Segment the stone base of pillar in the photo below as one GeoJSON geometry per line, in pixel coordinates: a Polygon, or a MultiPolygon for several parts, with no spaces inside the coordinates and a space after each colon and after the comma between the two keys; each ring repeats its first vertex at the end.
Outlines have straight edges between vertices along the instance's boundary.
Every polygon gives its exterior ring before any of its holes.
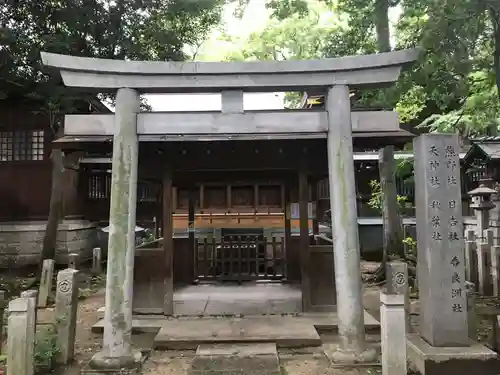
{"type": "Polygon", "coordinates": [[[343,350],[337,344],[332,344],[325,348],[325,353],[329,360],[336,364],[343,365],[366,364],[371,364],[378,365],[379,356],[380,350],[378,344],[377,347],[367,344],[367,348],[363,352],[349,351],[343,350]]]}
{"type": "Polygon", "coordinates": [[[467,374],[495,375],[499,373],[500,365],[497,354],[485,346],[474,341],[470,340],[470,346],[466,347],[434,347],[430,345],[418,335],[410,335],[407,339],[407,356],[411,368],[419,372],[423,375],[444,375],[467,374]]]}
{"type": "Polygon", "coordinates": [[[103,352],[99,352],[93,356],[88,366],[81,370],[81,375],[122,375],[132,375],[139,374],[143,360],[142,352],[136,351],[131,356],[117,357],[108,357],[103,352]]]}

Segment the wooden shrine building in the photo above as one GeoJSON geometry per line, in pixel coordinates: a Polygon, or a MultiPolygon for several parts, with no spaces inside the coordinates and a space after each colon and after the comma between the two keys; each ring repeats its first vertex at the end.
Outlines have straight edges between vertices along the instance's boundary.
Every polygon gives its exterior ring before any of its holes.
{"type": "MultiPolygon", "coordinates": [[[[103,351],[94,360],[96,367],[112,361],[120,362],[132,355],[127,339],[132,327],[132,310],[172,315],[174,280],[190,282],[195,279],[271,279],[295,281],[301,285],[303,311],[336,307],[339,320],[340,350],[348,354],[357,355],[366,351],[361,294],[360,262],[354,177],[353,145],[368,143],[375,148],[408,141],[408,133],[400,130],[397,114],[392,111],[351,111],[350,90],[391,85],[397,80],[402,69],[415,61],[420,51],[407,50],[381,54],[309,61],[216,63],[135,62],[93,59],[42,53],[44,63],[59,70],[66,85],[94,92],[117,92],[115,115],[67,115],[65,119],[65,136],[56,142],[68,152],[82,150],[100,155],[112,152],[110,228],[103,351]],[[213,112],[139,113],[139,93],[195,93],[200,92],[221,92],[222,111],[213,112]],[[161,220],[162,238],[157,247],[136,248],[134,238],[139,180],[161,181],[161,206],[155,207],[161,220]],[[243,111],[243,92],[309,91],[321,91],[327,94],[325,108],[320,110],[243,111]],[[310,186],[328,175],[333,226],[333,244],[315,244],[311,238],[307,204],[313,199],[310,186]],[[195,211],[220,207],[235,212],[237,225],[217,235],[194,238],[195,211]],[[265,236],[260,227],[246,228],[245,221],[257,210],[284,213],[283,236],[265,236]],[[180,201],[188,215],[189,236],[174,238],[174,185],[185,196],[180,201]],[[291,236],[289,203],[295,198],[299,204],[299,236],[291,236]],[[222,180],[225,190],[211,187],[222,180]],[[252,212],[243,212],[250,204],[252,212]]],[[[218,220],[214,215],[203,220],[218,220]]]]}

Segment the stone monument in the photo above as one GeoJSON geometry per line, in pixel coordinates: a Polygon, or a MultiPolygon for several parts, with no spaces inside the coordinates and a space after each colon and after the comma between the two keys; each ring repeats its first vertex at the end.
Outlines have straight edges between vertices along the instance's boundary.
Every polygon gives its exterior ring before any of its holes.
{"type": "Polygon", "coordinates": [[[35,305],[30,298],[19,298],[9,302],[8,330],[7,375],[32,375],[34,372],[34,346],[35,326],[34,322],[35,318],[35,305]]]}
{"type": "Polygon", "coordinates": [[[382,290],[380,293],[380,300],[381,304],[380,308],[381,326],[381,351],[382,375],[407,375],[407,364],[406,360],[407,356],[406,349],[407,322],[406,305],[406,296],[403,294],[395,294],[382,290]]]}
{"type": "Polygon", "coordinates": [[[467,304],[465,286],[465,269],[463,227],[461,197],[458,134],[424,134],[414,140],[415,166],[415,182],[418,262],[417,267],[420,297],[420,335],[409,336],[408,354],[410,361],[422,374],[469,373],[494,374],[496,354],[482,345],[472,342],[469,338],[467,315],[467,304]]]}
{"type": "Polygon", "coordinates": [[[38,307],[46,307],[48,298],[52,290],[52,283],[55,261],[51,259],[44,259],[43,262],[42,271],[39,290],[38,297],[38,307]]]}
{"type": "Polygon", "coordinates": [[[74,353],[78,299],[78,292],[77,279],[78,271],[74,269],[69,268],[59,272],[57,276],[57,284],[55,310],[57,337],[57,345],[59,349],[58,358],[58,362],[62,364],[67,364],[73,359],[74,353]]]}

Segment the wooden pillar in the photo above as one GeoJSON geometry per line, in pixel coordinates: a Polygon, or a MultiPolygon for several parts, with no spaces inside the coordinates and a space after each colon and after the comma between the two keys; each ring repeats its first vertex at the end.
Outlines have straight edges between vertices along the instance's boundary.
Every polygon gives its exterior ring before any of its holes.
{"type": "Polygon", "coordinates": [[[259,203],[259,186],[260,185],[256,184],[254,186],[254,209],[256,213],[258,211],[259,203]]]}
{"type": "Polygon", "coordinates": [[[192,275],[192,271],[194,268],[194,264],[189,260],[195,260],[195,243],[196,239],[195,232],[195,210],[196,192],[195,185],[191,183],[189,190],[188,215],[188,223],[189,253],[184,255],[184,262],[185,266],[184,275],[186,282],[192,283],[196,275],[192,275]]]}
{"type": "Polygon", "coordinates": [[[311,184],[311,200],[312,204],[315,209],[314,215],[312,219],[312,229],[313,235],[318,235],[319,233],[319,219],[318,198],[317,181],[318,180],[314,179],[311,184]]]}
{"type": "Polygon", "coordinates": [[[286,179],[283,185],[283,192],[282,196],[283,198],[284,220],[284,239],[286,259],[285,260],[286,267],[285,276],[288,280],[290,278],[288,274],[290,267],[288,266],[291,259],[290,255],[291,241],[291,223],[290,190],[290,181],[286,179]]]}
{"type": "Polygon", "coordinates": [[[299,171],[299,184],[298,188],[299,192],[299,209],[300,243],[300,261],[301,279],[302,301],[302,305],[303,311],[308,311],[311,305],[310,292],[310,270],[309,263],[310,265],[309,242],[309,223],[308,206],[309,196],[307,174],[306,168],[301,167],[299,171]]]}
{"type": "Polygon", "coordinates": [[[226,187],[226,194],[227,206],[228,212],[231,211],[232,203],[232,193],[231,186],[229,183],[226,187]]]}
{"type": "Polygon", "coordinates": [[[172,201],[173,196],[172,191],[172,170],[170,165],[167,165],[163,176],[163,243],[165,267],[165,282],[164,305],[164,315],[173,315],[173,257],[173,223],[172,210],[173,206],[172,201]]]}
{"type": "Polygon", "coordinates": [[[72,152],[74,153],[69,153],[64,156],[63,161],[64,172],[62,174],[62,185],[63,207],[63,212],[64,218],[78,218],[83,216],[82,208],[80,204],[81,196],[78,194],[82,192],[78,188],[82,185],[79,183],[80,173],[78,163],[81,153],[79,152],[72,152]]]}
{"type": "Polygon", "coordinates": [[[163,197],[162,199],[163,193],[162,185],[161,183],[157,193],[157,203],[155,209],[155,216],[156,220],[155,235],[156,239],[159,239],[163,234],[163,207],[162,203],[163,201],[163,197]]]}
{"type": "Polygon", "coordinates": [[[200,184],[199,201],[199,205],[200,213],[203,213],[204,205],[204,185],[202,184],[200,184]]]}

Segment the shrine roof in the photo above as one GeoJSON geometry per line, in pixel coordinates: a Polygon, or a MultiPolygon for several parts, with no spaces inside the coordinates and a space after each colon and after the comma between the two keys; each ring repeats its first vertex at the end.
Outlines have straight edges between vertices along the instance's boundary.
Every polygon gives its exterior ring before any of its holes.
{"type": "Polygon", "coordinates": [[[466,159],[471,157],[478,152],[488,159],[493,160],[500,160],[500,137],[484,137],[488,141],[480,140],[482,141],[476,140],[470,140],[473,142],[467,153],[465,157],[466,159]]]}

